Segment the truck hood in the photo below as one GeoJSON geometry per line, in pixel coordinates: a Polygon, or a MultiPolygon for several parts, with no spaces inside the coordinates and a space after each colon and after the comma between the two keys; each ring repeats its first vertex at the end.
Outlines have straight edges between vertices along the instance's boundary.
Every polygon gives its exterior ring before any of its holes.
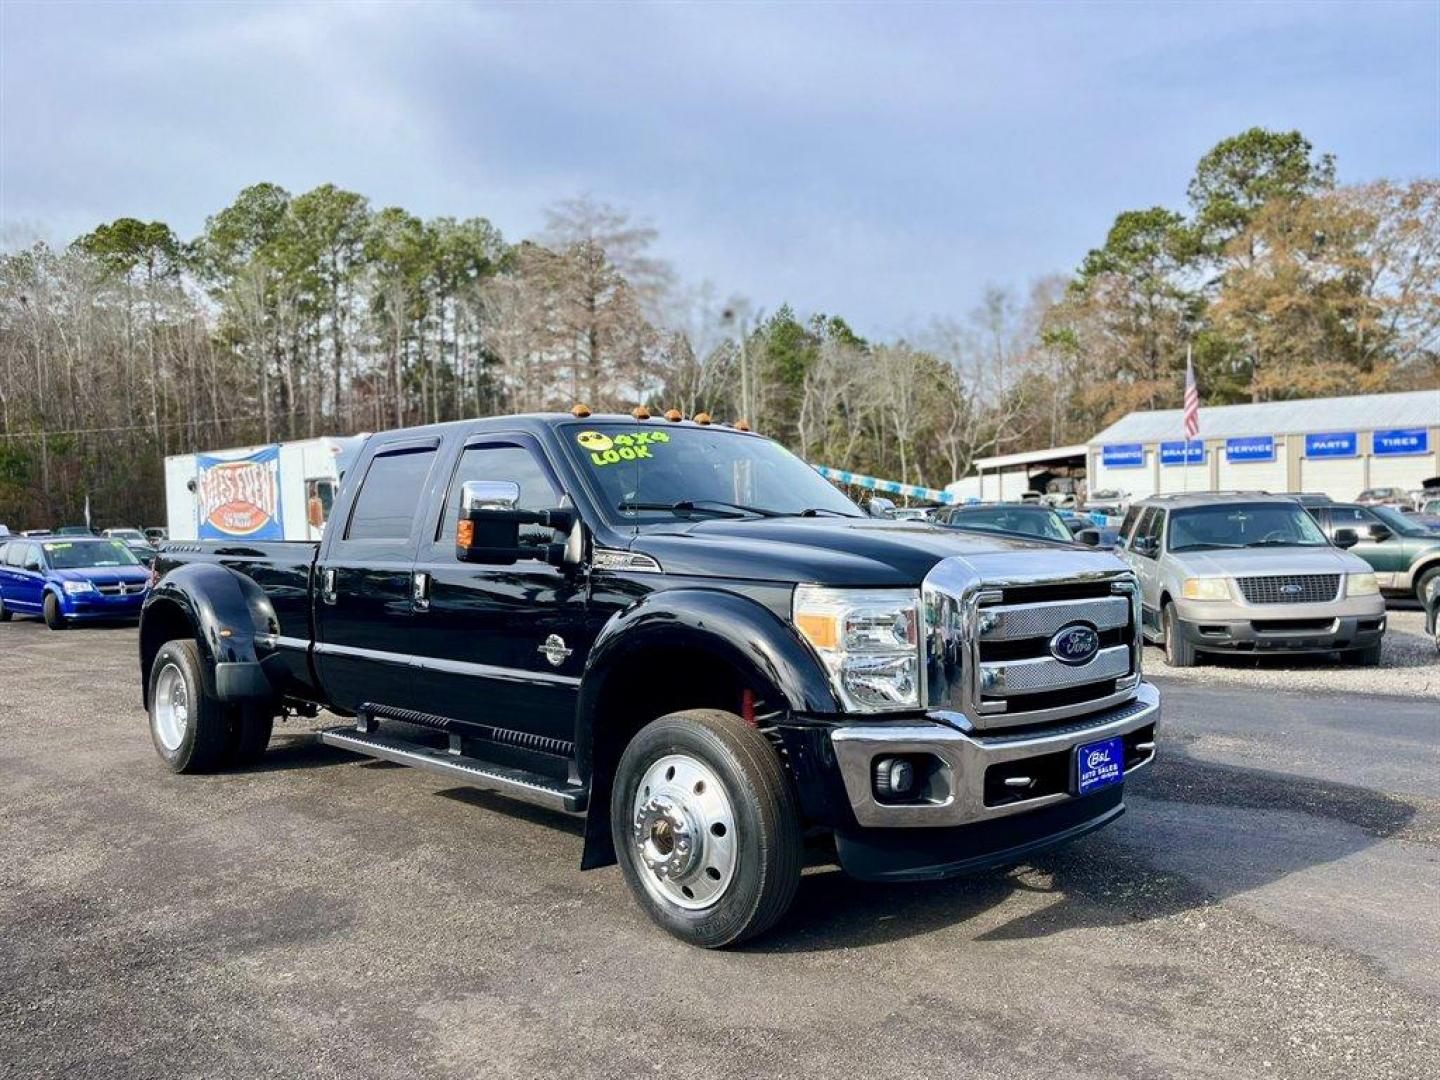
{"type": "Polygon", "coordinates": [[[1181,552],[1174,556],[1189,576],[1240,576],[1274,574],[1366,573],[1372,567],[1359,557],[1340,549],[1327,547],[1273,547],[1232,550],[1181,552]]]}
{"type": "Polygon", "coordinates": [[[1090,548],[945,527],[917,521],[790,517],[769,519],[709,520],[653,528],[637,535],[629,549],[656,558],[667,573],[696,576],[844,586],[917,587],[936,563],[949,556],[989,562],[985,557],[1029,552],[1062,553],[1077,570],[1113,571],[1127,569],[1116,557],[1090,548]]]}

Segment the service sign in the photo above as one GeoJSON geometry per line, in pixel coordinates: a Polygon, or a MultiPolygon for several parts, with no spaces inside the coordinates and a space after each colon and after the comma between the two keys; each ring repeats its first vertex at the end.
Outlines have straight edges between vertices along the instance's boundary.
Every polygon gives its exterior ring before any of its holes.
{"type": "Polygon", "coordinates": [[[1376,430],[1373,435],[1373,455],[1378,456],[1392,456],[1422,454],[1429,452],[1428,432],[1425,428],[1409,429],[1376,430]]]}
{"type": "Polygon", "coordinates": [[[1205,452],[1203,440],[1191,440],[1187,441],[1161,442],[1160,447],[1160,459],[1162,465],[1183,465],[1200,464],[1205,461],[1205,452]]]}
{"type": "Polygon", "coordinates": [[[1330,432],[1305,435],[1304,453],[1306,458],[1343,458],[1356,456],[1358,451],[1358,441],[1356,432],[1330,432]]]}
{"type": "Polygon", "coordinates": [[[1227,461],[1232,463],[1241,462],[1273,462],[1277,453],[1273,436],[1256,436],[1254,437],[1230,438],[1226,440],[1225,449],[1227,461]]]}
{"type": "Polygon", "coordinates": [[[1107,468],[1130,468],[1143,467],[1145,460],[1143,444],[1138,443],[1130,444],[1114,444],[1102,446],[1102,464],[1107,468]]]}
{"type": "Polygon", "coordinates": [[[197,454],[196,492],[198,503],[197,536],[202,539],[284,539],[279,500],[279,447],[270,446],[241,458],[221,458],[197,454]]]}

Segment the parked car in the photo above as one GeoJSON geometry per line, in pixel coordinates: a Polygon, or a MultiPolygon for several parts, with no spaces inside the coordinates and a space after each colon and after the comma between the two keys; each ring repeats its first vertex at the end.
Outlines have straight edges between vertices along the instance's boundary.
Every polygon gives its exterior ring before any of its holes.
{"type": "Polygon", "coordinates": [[[102,538],[57,536],[43,539],[11,538],[0,547],[0,621],[9,621],[13,615],[41,616],[52,630],[62,629],[75,620],[137,619],[148,590],[149,572],[123,542],[102,538]]]}
{"type": "Polygon", "coordinates": [[[1073,537],[1063,518],[1054,510],[1041,505],[999,503],[944,508],[938,512],[935,519],[937,523],[945,526],[1005,533],[1013,535],[1071,543],[1073,537]]]}
{"type": "Polygon", "coordinates": [[[1374,487],[1366,489],[1356,496],[1354,503],[1365,506],[1380,505],[1407,506],[1412,504],[1410,498],[1404,490],[1397,487],[1388,486],[1384,487],[1374,487]]]}
{"type": "Polygon", "coordinates": [[[800,879],[806,835],[828,832],[844,869],[867,880],[935,879],[1007,863],[1111,821],[1123,811],[1124,780],[1154,759],[1158,693],[1141,679],[1134,575],[1114,556],[1084,548],[870,518],[796,456],[761,436],[713,424],[592,415],[502,416],[370,435],[341,483],[330,524],[319,541],[246,541],[188,541],[162,550],[139,632],[140,673],[153,743],[168,769],[198,772],[258,757],[282,708],[332,708],[354,719],[320,732],[322,742],[584,816],[584,868],[618,863],[635,899],[659,925],[691,944],[717,948],[760,933],[787,910],[800,879]]]}
{"type": "Polygon", "coordinates": [[[1334,500],[1322,493],[1298,492],[1286,492],[1284,496],[1304,506],[1317,506],[1331,504],[1334,500]]]}
{"type": "Polygon", "coordinates": [[[1434,509],[1428,511],[1424,509],[1407,510],[1401,511],[1409,521],[1424,527],[1433,533],[1440,534],[1440,501],[1433,503],[1434,509]]]}
{"type": "Polygon", "coordinates": [[[895,508],[890,515],[894,520],[930,520],[934,512],[934,507],[910,507],[906,508],[895,508]]]}
{"type": "Polygon", "coordinates": [[[1119,517],[1125,514],[1128,508],[1130,497],[1128,493],[1115,489],[1101,489],[1089,494],[1084,501],[1084,510],[1093,513],[1100,513],[1109,517],[1119,517]]]}
{"type": "Polygon", "coordinates": [[[143,531],[145,537],[152,545],[157,547],[164,543],[168,538],[168,532],[166,528],[160,527],[147,527],[143,531]]]}
{"type": "Polygon", "coordinates": [[[97,535],[91,527],[82,525],[68,525],[58,527],[52,531],[52,535],[63,536],[78,536],[91,537],[97,535]]]}
{"type": "Polygon", "coordinates": [[[1379,505],[1337,504],[1309,509],[1327,536],[1336,540],[1343,529],[1353,533],[1357,541],[1349,549],[1373,567],[1382,592],[1394,596],[1411,596],[1423,602],[1429,586],[1440,579],[1440,535],[1393,507],[1379,505]]]}
{"type": "Polygon", "coordinates": [[[1387,617],[1376,574],[1364,560],[1331,544],[1308,511],[1284,496],[1198,494],[1151,497],[1134,504],[1121,528],[1121,551],[1140,580],[1144,628],[1150,638],[1163,646],[1169,666],[1190,667],[1205,653],[1342,653],[1347,661],[1368,666],[1378,664],[1387,617]]]}
{"type": "Polygon", "coordinates": [[[107,538],[118,540],[126,545],[141,562],[146,563],[154,556],[154,547],[140,530],[135,528],[114,528],[103,530],[101,535],[107,538]]]}

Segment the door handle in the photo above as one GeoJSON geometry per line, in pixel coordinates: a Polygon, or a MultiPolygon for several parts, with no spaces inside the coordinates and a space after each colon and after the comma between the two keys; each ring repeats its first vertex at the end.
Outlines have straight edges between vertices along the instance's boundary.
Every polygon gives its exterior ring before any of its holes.
{"type": "Polygon", "coordinates": [[[321,601],[328,605],[334,605],[336,601],[336,572],[334,568],[328,567],[322,570],[321,579],[321,601]]]}
{"type": "Polygon", "coordinates": [[[415,611],[428,611],[430,606],[430,592],[431,576],[425,572],[414,572],[412,576],[412,600],[415,611]]]}

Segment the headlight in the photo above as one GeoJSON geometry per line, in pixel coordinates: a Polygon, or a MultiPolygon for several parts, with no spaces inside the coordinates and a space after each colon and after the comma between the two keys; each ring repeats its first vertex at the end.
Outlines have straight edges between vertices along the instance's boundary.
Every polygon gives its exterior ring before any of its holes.
{"type": "Polygon", "coordinates": [[[913,590],[874,590],[838,589],[801,585],[795,589],[791,619],[799,632],[812,645],[824,664],[839,698],[848,710],[866,712],[919,708],[919,638],[918,593],[913,590]]]}
{"type": "Polygon", "coordinates": [[[1182,591],[1183,597],[1190,600],[1207,601],[1224,601],[1230,598],[1228,583],[1226,578],[1189,578],[1184,581],[1182,591]]]}
{"type": "Polygon", "coordinates": [[[1346,593],[1347,597],[1358,597],[1375,595],[1379,593],[1378,581],[1374,572],[1347,573],[1346,593]]]}
{"type": "Polygon", "coordinates": [[[82,594],[94,591],[94,586],[89,580],[82,580],[74,581],[68,580],[61,583],[65,593],[71,595],[82,594]]]}

